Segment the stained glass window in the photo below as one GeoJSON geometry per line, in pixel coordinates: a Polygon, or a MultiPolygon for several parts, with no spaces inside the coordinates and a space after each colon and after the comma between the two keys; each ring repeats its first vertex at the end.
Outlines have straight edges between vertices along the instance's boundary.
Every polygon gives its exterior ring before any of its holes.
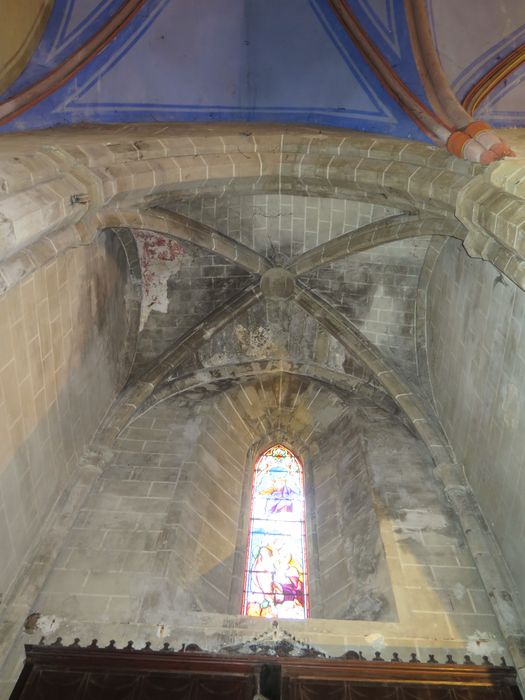
{"type": "Polygon", "coordinates": [[[308,597],[305,525],[304,477],[302,465],[295,455],[283,445],[278,444],[265,451],[256,462],[253,480],[250,526],[244,586],[242,615],[261,617],[303,619],[308,617],[308,597]]]}

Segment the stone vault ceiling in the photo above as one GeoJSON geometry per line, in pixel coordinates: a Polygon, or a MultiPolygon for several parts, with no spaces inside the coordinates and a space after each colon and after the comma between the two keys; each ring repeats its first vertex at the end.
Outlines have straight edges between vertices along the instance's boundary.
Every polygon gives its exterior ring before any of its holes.
{"type": "Polygon", "coordinates": [[[16,596],[0,648],[8,649],[39,585],[45,595],[33,607],[69,625],[80,607],[96,618],[104,590],[112,596],[99,611],[101,624],[132,619],[164,624],[167,608],[177,626],[189,610],[228,615],[239,606],[229,607],[246,464],[270,439],[288,443],[311,461],[320,549],[317,617],[368,623],[375,644],[378,620],[388,623],[387,635],[426,647],[504,640],[523,679],[525,639],[520,618],[525,591],[523,459],[525,360],[522,353],[525,310],[525,168],[506,141],[523,157],[523,135],[499,128],[525,126],[525,4],[521,0],[81,0],[3,0],[0,31],[0,258],[0,469],[0,603],[8,590],[16,596]],[[47,516],[58,502],[68,511],[55,522],[85,546],[111,549],[78,578],[89,557],[88,547],[56,560],[72,569],[68,585],[43,566],[59,533],[47,516]],[[436,584],[450,588],[441,604],[424,594],[436,584]],[[81,489],[64,499],[76,469],[81,489]],[[136,597],[128,603],[118,599],[129,583],[136,597]],[[124,530],[120,544],[109,536],[114,523],[124,530]],[[31,568],[25,568],[40,534],[44,535],[31,568]],[[160,533],[155,552],[146,552],[156,527],[160,533]],[[510,585],[498,545],[517,585],[510,585]],[[24,569],[31,586],[17,586],[24,569]],[[421,562],[420,574],[402,570],[421,562]],[[148,499],[155,492],[166,505],[148,499]]]}
{"type": "MultiPolygon", "coordinates": [[[[417,374],[414,335],[417,282],[430,237],[423,237],[391,243],[326,264],[319,258],[313,267],[302,274],[301,279],[353,323],[403,372],[415,379],[417,374]]],[[[308,251],[314,254],[325,243],[360,227],[400,213],[397,209],[362,202],[280,195],[226,196],[182,201],[172,200],[166,203],[172,210],[205,224],[240,242],[277,265],[286,266],[308,251]]],[[[150,234],[135,232],[141,256],[145,294],[135,369],[136,373],[176,342],[203,318],[258,278],[254,275],[216,254],[208,253],[189,243],[177,244],[170,257],[166,239],[154,236],[157,245],[146,249],[143,241],[152,239],[150,234]]],[[[298,305],[268,299],[247,311],[197,351],[196,360],[206,367],[256,359],[308,360],[341,371],[353,364],[343,347],[298,305]]]]}
{"type": "Polygon", "coordinates": [[[375,246],[372,242],[359,245],[355,237],[408,218],[398,209],[368,202],[274,194],[246,195],[226,194],[218,197],[166,198],[159,201],[164,207],[159,210],[193,231],[192,243],[180,236],[173,238],[146,229],[119,229],[134,237],[141,268],[142,294],[141,317],[132,376],[137,382],[154,367],[162,365],[162,357],[194,334],[206,319],[227,310],[225,321],[218,331],[192,342],[190,353],[155,391],[142,410],[181,392],[195,399],[200,389],[205,395],[249,382],[258,376],[280,374],[301,377],[304,384],[320,382],[347,396],[358,391],[363,398],[397,414],[397,409],[356,354],[327,322],[333,312],[336,324],[351,324],[388,362],[412,382],[419,383],[416,347],[416,301],[419,277],[431,236],[425,235],[375,246]],[[221,255],[217,244],[205,243],[205,235],[218,236],[232,247],[229,255],[221,255]],[[233,312],[248,291],[255,296],[246,307],[233,312]],[[315,298],[327,307],[316,318],[315,298]]]}

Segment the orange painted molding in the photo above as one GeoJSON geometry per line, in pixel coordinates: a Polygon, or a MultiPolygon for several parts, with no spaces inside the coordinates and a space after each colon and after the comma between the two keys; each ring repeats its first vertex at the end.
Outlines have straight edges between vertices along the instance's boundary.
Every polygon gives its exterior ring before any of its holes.
{"type": "Polygon", "coordinates": [[[483,146],[485,149],[495,153],[498,159],[508,156],[515,156],[515,154],[509,146],[503,142],[488,123],[480,120],[469,123],[463,131],[483,146]]]}
{"type": "Polygon", "coordinates": [[[468,161],[477,162],[486,165],[497,160],[502,156],[498,155],[494,150],[488,149],[476,139],[472,138],[466,131],[458,130],[452,133],[446,143],[447,150],[453,155],[468,161]]]}
{"type": "Polygon", "coordinates": [[[468,135],[461,131],[454,131],[450,136],[447,142],[447,149],[451,154],[456,156],[460,158],[463,158],[465,146],[471,140],[468,135]]]}
{"type": "Polygon", "coordinates": [[[472,121],[472,115],[458,99],[450,87],[443,71],[434,43],[428,19],[427,9],[424,0],[405,0],[405,9],[417,68],[428,98],[436,114],[452,124],[452,133],[447,141],[447,149],[455,156],[486,164],[507,156],[515,155],[511,149],[503,142],[488,123],[480,121],[472,121]]]}

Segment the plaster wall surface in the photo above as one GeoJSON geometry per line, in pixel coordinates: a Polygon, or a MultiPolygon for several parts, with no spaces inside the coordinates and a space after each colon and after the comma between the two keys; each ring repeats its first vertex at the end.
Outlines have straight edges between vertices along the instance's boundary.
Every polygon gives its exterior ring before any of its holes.
{"type": "Polygon", "coordinates": [[[129,359],[126,338],[130,329],[125,298],[129,291],[128,267],[123,248],[117,238],[108,235],[99,237],[91,246],[72,249],[58,257],[0,297],[0,516],[0,599],[7,597],[55,501],[78,468],[79,459],[129,370],[129,359]]]}
{"type": "Polygon", "coordinates": [[[428,292],[429,303],[427,321],[430,375],[436,408],[459,462],[464,464],[466,474],[485,517],[494,532],[518,589],[522,610],[525,599],[525,464],[523,456],[523,436],[525,432],[525,351],[523,330],[525,326],[525,294],[501,275],[489,263],[468,258],[458,243],[449,241],[444,248],[434,269],[428,292]]]}

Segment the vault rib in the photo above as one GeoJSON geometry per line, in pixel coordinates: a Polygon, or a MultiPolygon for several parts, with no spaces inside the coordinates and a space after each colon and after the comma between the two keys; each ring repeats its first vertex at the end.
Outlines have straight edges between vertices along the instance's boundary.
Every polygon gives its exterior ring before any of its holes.
{"type": "Polygon", "coordinates": [[[312,291],[302,282],[296,280],[297,291],[294,301],[317,320],[326,330],[344,346],[350,354],[369,370],[408,418],[415,431],[427,446],[437,467],[444,462],[454,461],[448,441],[436,426],[439,422],[430,405],[416,393],[402,376],[391,367],[376,346],[366,339],[357,327],[327,301],[312,291]]]}
{"type": "Polygon", "coordinates": [[[239,242],[206,225],[166,209],[155,208],[146,210],[116,210],[107,213],[103,216],[102,227],[116,229],[124,227],[136,230],[144,230],[163,235],[168,238],[189,242],[211,253],[218,255],[252,273],[260,274],[271,267],[271,263],[264,257],[250,248],[239,242]]]}
{"type": "Polygon", "coordinates": [[[262,296],[258,283],[252,283],[200,321],[171,347],[159,357],[154,359],[139,378],[132,384],[125,388],[110,411],[102,430],[101,437],[102,442],[112,442],[129,422],[135,413],[150,396],[161,381],[187,358],[189,354],[257,302],[262,296]]]}
{"type": "Polygon", "coordinates": [[[467,233],[465,227],[457,222],[453,222],[448,218],[422,214],[399,214],[367,225],[343,234],[304,253],[290,263],[287,270],[297,275],[308,273],[319,267],[351,255],[389,243],[405,239],[433,235],[449,236],[463,240],[467,233]]]}

